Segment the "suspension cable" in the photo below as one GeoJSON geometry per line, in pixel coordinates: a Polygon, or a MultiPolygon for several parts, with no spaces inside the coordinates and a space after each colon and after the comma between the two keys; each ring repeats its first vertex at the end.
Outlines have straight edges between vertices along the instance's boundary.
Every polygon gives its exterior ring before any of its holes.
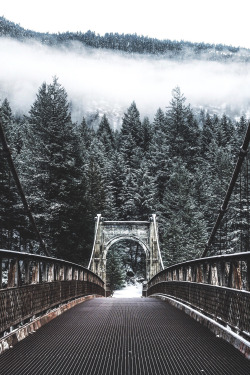
{"type": "Polygon", "coordinates": [[[41,248],[45,253],[47,256],[51,256],[51,255],[45,244],[37,227],[29,206],[26,199],[22,186],[20,181],[15,167],[13,161],[10,150],[7,143],[1,120],[0,121],[0,136],[3,147],[3,149],[6,155],[9,166],[17,188],[22,201],[23,205],[31,224],[39,242],[41,248]]]}
{"type": "Polygon", "coordinates": [[[224,201],[221,207],[215,224],[202,256],[203,257],[205,257],[210,247],[216,233],[224,215],[227,209],[228,204],[233,190],[239,174],[241,169],[242,164],[247,154],[247,152],[250,140],[250,123],[249,121],[244,141],[240,151],[236,166],[226,194],[224,201]]]}

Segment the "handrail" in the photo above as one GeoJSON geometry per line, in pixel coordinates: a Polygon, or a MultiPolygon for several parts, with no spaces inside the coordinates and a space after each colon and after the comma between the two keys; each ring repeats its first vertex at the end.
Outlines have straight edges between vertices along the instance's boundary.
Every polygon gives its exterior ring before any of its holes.
{"type": "MultiPolygon", "coordinates": [[[[95,277],[100,283],[104,283],[100,277],[90,270],[83,266],[72,262],[61,259],[35,254],[8,250],[4,249],[0,249],[0,259],[8,259],[25,260],[37,262],[41,262],[64,266],[73,267],[79,270],[85,271],[89,274],[95,277]]],[[[1,268],[2,266],[0,264],[0,276],[1,274],[1,268]]],[[[1,285],[1,280],[0,283],[1,285]]]]}
{"type": "Polygon", "coordinates": [[[250,324],[249,317],[247,313],[250,308],[250,252],[244,252],[196,259],[174,265],[169,267],[155,275],[147,284],[147,290],[142,291],[144,296],[153,296],[167,299],[168,301],[172,301],[177,306],[181,305],[193,310],[218,322],[238,334],[243,338],[249,341],[250,333],[250,324]]]}
{"type": "Polygon", "coordinates": [[[229,286],[233,288],[250,290],[250,252],[240,252],[242,253],[226,254],[191,260],[170,266],[161,271],[149,280],[148,285],[149,288],[162,280],[167,281],[192,281],[202,283],[206,283],[214,285],[229,286]],[[230,263],[227,269],[223,266],[227,263],[230,263]],[[233,276],[235,280],[232,280],[233,276]],[[228,279],[226,283],[226,278],[228,279]]]}
{"type": "Polygon", "coordinates": [[[43,314],[50,309],[58,306],[66,302],[86,296],[105,296],[104,283],[100,277],[90,270],[80,265],[60,259],[44,256],[0,249],[0,333],[10,329],[10,327],[16,327],[22,322],[26,321],[32,317],[43,314]]]}

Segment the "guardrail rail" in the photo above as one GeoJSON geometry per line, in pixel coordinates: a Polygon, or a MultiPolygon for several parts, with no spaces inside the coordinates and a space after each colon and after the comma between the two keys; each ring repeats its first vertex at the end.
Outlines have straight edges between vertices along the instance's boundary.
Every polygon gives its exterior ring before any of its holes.
{"type": "Polygon", "coordinates": [[[86,268],[76,264],[62,260],[49,257],[5,250],[0,250],[1,267],[0,268],[0,334],[34,316],[63,303],[82,296],[89,295],[99,295],[104,296],[105,293],[103,280],[86,268]]]}
{"type": "Polygon", "coordinates": [[[250,252],[244,252],[235,254],[223,255],[197,259],[171,266],[160,272],[149,281],[145,293],[149,296],[160,294],[167,295],[190,306],[217,321],[240,335],[249,341],[250,339],[250,322],[249,318],[250,304],[250,252]]]}

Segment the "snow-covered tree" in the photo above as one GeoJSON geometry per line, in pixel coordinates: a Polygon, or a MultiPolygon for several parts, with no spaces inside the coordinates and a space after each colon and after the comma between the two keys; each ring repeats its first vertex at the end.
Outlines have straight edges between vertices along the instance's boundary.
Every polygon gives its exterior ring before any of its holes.
{"type": "Polygon", "coordinates": [[[30,183],[28,187],[28,198],[31,206],[35,213],[36,218],[48,245],[53,253],[64,258],[74,258],[74,246],[77,246],[78,241],[75,225],[78,227],[79,219],[78,217],[81,198],[84,194],[81,190],[82,185],[81,181],[82,177],[81,172],[79,143],[73,128],[66,91],[59,83],[55,77],[52,84],[43,83],[39,90],[37,97],[30,110],[29,123],[29,149],[31,150],[32,156],[28,163],[30,183]]]}

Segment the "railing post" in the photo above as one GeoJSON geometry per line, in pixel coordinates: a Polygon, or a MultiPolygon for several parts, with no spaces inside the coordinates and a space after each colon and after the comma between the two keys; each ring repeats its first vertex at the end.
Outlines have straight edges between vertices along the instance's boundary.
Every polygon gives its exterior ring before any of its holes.
{"type": "Polygon", "coordinates": [[[211,265],[211,285],[218,285],[218,274],[217,265],[218,264],[214,263],[212,264],[211,265]]]}
{"type": "Polygon", "coordinates": [[[201,267],[201,264],[198,264],[197,268],[196,272],[197,270],[196,280],[198,283],[202,283],[203,281],[203,275],[201,267]]]}
{"type": "Polygon", "coordinates": [[[41,283],[42,283],[43,279],[43,263],[41,262],[39,262],[39,275],[38,282],[41,283]]]}
{"type": "Polygon", "coordinates": [[[0,289],[2,289],[2,258],[0,258],[0,289]]]}
{"type": "Polygon", "coordinates": [[[8,279],[8,288],[15,287],[16,283],[16,277],[18,265],[18,260],[16,259],[10,259],[9,262],[8,279]]]}
{"type": "Polygon", "coordinates": [[[218,275],[219,285],[221,286],[225,286],[225,263],[221,261],[218,264],[218,275]]]}
{"type": "Polygon", "coordinates": [[[54,281],[58,281],[59,279],[59,268],[58,264],[54,264],[54,281]]]}
{"type": "Polygon", "coordinates": [[[183,267],[181,267],[179,271],[179,281],[183,281],[183,267]]]}
{"type": "Polygon", "coordinates": [[[40,282],[39,281],[39,262],[35,262],[32,266],[32,284],[40,282]]]}
{"type": "Polygon", "coordinates": [[[75,268],[73,274],[73,278],[74,280],[78,280],[78,270],[79,269],[75,268]]]}
{"type": "Polygon", "coordinates": [[[70,267],[67,267],[67,273],[66,280],[70,281],[71,279],[72,281],[72,266],[68,266],[70,267]]]}
{"type": "Polygon", "coordinates": [[[210,284],[211,284],[212,276],[212,269],[211,271],[212,266],[211,263],[208,263],[207,267],[207,271],[206,276],[207,274],[207,283],[210,284]]]}
{"type": "Polygon", "coordinates": [[[240,268],[239,263],[238,261],[234,261],[233,263],[232,261],[233,272],[232,287],[238,289],[242,289],[242,282],[240,268]]]}
{"type": "Polygon", "coordinates": [[[30,267],[30,261],[26,260],[24,262],[24,284],[26,284],[26,285],[30,283],[30,271],[29,273],[30,267]]]}
{"type": "Polygon", "coordinates": [[[49,264],[48,267],[48,280],[46,281],[50,282],[53,282],[54,280],[54,264],[49,264]]]}
{"type": "Polygon", "coordinates": [[[83,270],[80,270],[79,273],[79,280],[82,281],[83,281],[84,275],[84,274],[83,270]]]}
{"type": "Polygon", "coordinates": [[[104,295],[104,288],[103,283],[99,277],[80,265],[57,259],[50,258],[33,254],[24,253],[5,250],[0,250],[0,285],[1,293],[0,304],[1,316],[0,323],[1,333],[13,326],[19,325],[19,323],[33,316],[44,312],[52,307],[59,306],[62,302],[66,302],[70,300],[75,296],[83,296],[87,294],[97,294],[104,295]],[[54,283],[48,286],[47,282],[54,283]],[[89,282],[84,281],[87,277],[89,282]],[[72,278],[76,281],[72,283],[72,278]],[[1,288],[7,288],[5,291],[1,288]],[[34,285],[39,283],[41,285],[34,285]]]}
{"type": "Polygon", "coordinates": [[[47,282],[47,263],[43,261],[44,262],[40,262],[40,266],[41,274],[40,278],[41,282],[47,282]]]}
{"type": "Polygon", "coordinates": [[[249,259],[246,263],[246,268],[247,266],[246,273],[246,288],[249,292],[250,290],[250,261],[249,259]]]}
{"type": "Polygon", "coordinates": [[[173,276],[172,280],[175,281],[177,280],[177,274],[176,269],[174,269],[172,274],[173,276]]]}
{"type": "Polygon", "coordinates": [[[60,266],[59,277],[59,279],[60,281],[64,281],[65,279],[65,266],[60,266]]]}

